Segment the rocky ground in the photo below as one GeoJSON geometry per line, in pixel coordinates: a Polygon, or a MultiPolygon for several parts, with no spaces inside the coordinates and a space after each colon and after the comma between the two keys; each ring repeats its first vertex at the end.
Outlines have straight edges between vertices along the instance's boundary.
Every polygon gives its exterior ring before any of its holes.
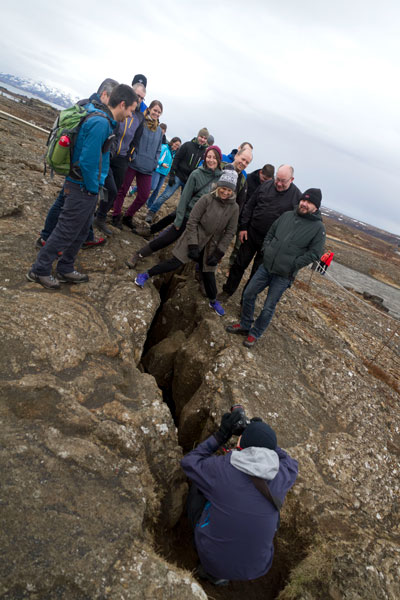
{"type": "MultiPolygon", "coordinates": [[[[399,322],[348,295],[338,285],[306,269],[282,299],[268,331],[253,350],[244,349],[240,339],[225,333],[225,324],[237,319],[239,294],[230,299],[223,319],[212,312],[198,290],[191,264],[178,274],[139,289],[123,261],[144,242],[130,231],[116,232],[104,247],[81,252],[77,267],[90,274],[90,283],[53,292],[26,281],[25,274],[35,257],[34,241],[63,180],[43,177],[41,159],[46,135],[0,118],[1,281],[1,450],[2,512],[0,599],[204,599],[359,600],[400,598],[399,511],[399,409],[400,377],[399,322]],[[299,461],[299,479],[285,502],[272,572],[255,582],[233,584],[218,590],[194,579],[196,561],[183,509],[187,485],[179,464],[179,457],[216,428],[222,413],[240,401],[250,416],[260,415],[277,430],[279,443],[299,461]]],[[[396,256],[383,256],[364,240],[352,252],[347,233],[335,230],[335,250],[349,267],[359,268],[360,256],[383,275],[395,278],[396,256]]],[[[49,128],[54,116],[38,105],[27,107],[0,97],[0,109],[49,128]]],[[[221,287],[227,266],[224,261],[216,279],[221,287]]]]}

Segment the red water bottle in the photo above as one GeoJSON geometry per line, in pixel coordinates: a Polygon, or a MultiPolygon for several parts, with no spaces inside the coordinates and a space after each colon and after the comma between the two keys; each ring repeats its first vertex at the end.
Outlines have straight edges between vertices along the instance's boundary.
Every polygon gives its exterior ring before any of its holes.
{"type": "Polygon", "coordinates": [[[71,142],[70,138],[66,135],[62,135],[59,140],[59,145],[65,147],[69,147],[71,142]]]}

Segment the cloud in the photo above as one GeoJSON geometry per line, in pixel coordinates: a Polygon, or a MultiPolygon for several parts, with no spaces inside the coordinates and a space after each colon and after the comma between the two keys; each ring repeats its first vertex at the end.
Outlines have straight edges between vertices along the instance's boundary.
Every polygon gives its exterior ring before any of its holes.
{"type": "Polygon", "coordinates": [[[382,0],[378,5],[369,0],[338,1],[334,3],[288,0],[284,3],[230,0],[190,2],[183,0],[153,0],[149,5],[118,0],[113,4],[100,0],[95,5],[83,4],[74,12],[69,5],[40,0],[34,3],[22,0],[3,8],[0,34],[4,71],[39,79],[85,98],[106,76],[129,84],[134,74],[140,72],[148,76],[148,99],[158,98],[164,103],[168,134],[190,139],[202,125],[207,125],[224,151],[228,151],[241,141],[250,140],[255,144],[253,167],[258,167],[266,162],[295,164],[298,187],[321,186],[327,205],[400,234],[400,222],[397,198],[400,182],[398,171],[400,139],[399,84],[396,75],[400,45],[397,27],[400,17],[400,7],[396,1],[382,0]]]}

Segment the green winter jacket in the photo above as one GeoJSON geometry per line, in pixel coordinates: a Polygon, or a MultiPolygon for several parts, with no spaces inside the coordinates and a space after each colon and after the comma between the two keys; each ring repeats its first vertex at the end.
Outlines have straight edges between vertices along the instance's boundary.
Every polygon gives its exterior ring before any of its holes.
{"type": "Polygon", "coordinates": [[[176,217],[174,223],[175,227],[180,228],[185,217],[189,217],[190,214],[193,207],[199,198],[212,190],[212,184],[217,182],[222,172],[218,167],[214,172],[206,166],[201,166],[193,171],[189,177],[182,192],[176,211],[176,217]]]}
{"type": "Polygon", "coordinates": [[[262,251],[264,267],[273,274],[292,279],[296,277],[298,270],[315,261],[322,255],[325,243],[325,230],[319,210],[313,214],[299,215],[296,210],[285,212],[272,224],[264,240],[262,251]]]}

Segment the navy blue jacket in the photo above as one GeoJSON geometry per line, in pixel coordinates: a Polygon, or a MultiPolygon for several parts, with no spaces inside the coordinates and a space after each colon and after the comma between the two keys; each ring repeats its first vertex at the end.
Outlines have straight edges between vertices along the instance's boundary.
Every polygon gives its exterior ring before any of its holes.
{"type": "MultiPolygon", "coordinates": [[[[273,539],[278,523],[278,511],[256,488],[249,475],[230,464],[233,453],[222,456],[212,456],[219,446],[214,436],[210,436],[182,459],[181,465],[187,475],[198,487],[208,501],[195,530],[195,543],[200,560],[205,570],[215,577],[233,580],[248,580],[260,577],[270,569],[274,555],[273,539]]],[[[297,476],[297,461],[291,458],[284,450],[277,448],[276,453],[279,458],[278,472],[268,484],[272,495],[277,497],[283,502],[286,494],[294,483],[297,476]]]]}

